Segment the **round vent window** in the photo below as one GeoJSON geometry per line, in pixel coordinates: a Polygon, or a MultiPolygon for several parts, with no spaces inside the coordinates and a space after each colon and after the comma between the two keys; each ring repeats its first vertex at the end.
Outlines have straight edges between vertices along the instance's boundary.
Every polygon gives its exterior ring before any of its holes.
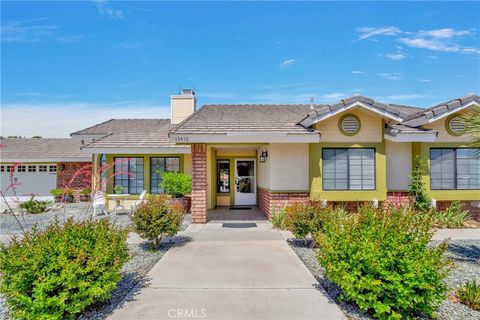
{"type": "Polygon", "coordinates": [[[447,131],[452,135],[461,135],[465,132],[466,128],[466,126],[462,118],[458,116],[455,116],[448,119],[446,125],[447,123],[447,131]]]}
{"type": "Polygon", "coordinates": [[[340,120],[339,127],[343,134],[348,135],[354,135],[358,133],[360,129],[360,122],[358,118],[354,115],[344,115],[340,120]]]}

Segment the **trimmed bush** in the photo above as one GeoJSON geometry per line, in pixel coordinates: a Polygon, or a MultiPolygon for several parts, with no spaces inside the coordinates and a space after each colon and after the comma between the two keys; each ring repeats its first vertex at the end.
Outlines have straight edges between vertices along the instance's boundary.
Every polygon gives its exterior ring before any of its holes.
{"type": "Polygon", "coordinates": [[[470,219],[470,215],[469,211],[464,209],[462,203],[458,201],[453,201],[449,207],[442,211],[438,210],[433,211],[432,213],[435,225],[441,228],[459,228],[463,226],[466,221],[470,219]]]}
{"type": "Polygon", "coordinates": [[[432,223],[430,215],[420,215],[414,211],[391,208],[375,209],[366,205],[360,209],[358,214],[342,216],[326,221],[323,227],[323,232],[316,236],[319,263],[325,268],[327,278],[338,285],[343,291],[341,299],[355,302],[361,310],[372,313],[377,319],[394,319],[413,318],[419,314],[434,316],[434,312],[446,295],[447,289],[444,279],[448,273],[448,261],[443,257],[447,247],[445,242],[436,247],[427,246],[432,236],[431,227],[432,223]]]}
{"type": "Polygon", "coordinates": [[[422,212],[428,212],[431,208],[431,199],[424,182],[423,179],[425,164],[424,160],[421,156],[417,156],[414,161],[414,165],[411,177],[410,175],[411,182],[409,185],[409,193],[413,196],[414,200],[413,205],[416,209],[422,212]]]}
{"type": "Polygon", "coordinates": [[[309,234],[312,235],[321,230],[324,223],[327,220],[343,211],[342,209],[323,208],[319,203],[298,203],[285,208],[286,215],[285,216],[285,227],[294,234],[296,238],[305,239],[309,234]]]}
{"type": "Polygon", "coordinates": [[[86,308],[93,303],[100,301],[108,300],[121,277],[121,268],[128,258],[128,251],[126,243],[127,231],[115,228],[107,219],[97,221],[89,220],[78,223],[69,218],[63,226],[56,220],[43,231],[34,231],[25,235],[23,239],[14,237],[8,246],[3,244],[0,249],[0,291],[4,298],[12,317],[18,319],[73,319],[86,308]]]}
{"type": "Polygon", "coordinates": [[[475,279],[472,281],[466,282],[463,286],[456,291],[456,295],[460,302],[466,305],[475,310],[480,311],[480,283],[477,284],[475,279]]]}
{"type": "Polygon", "coordinates": [[[179,198],[191,193],[192,181],[191,176],[182,173],[176,172],[163,172],[162,175],[162,180],[159,186],[164,189],[166,193],[174,197],[179,198]]]}
{"type": "Polygon", "coordinates": [[[167,235],[172,236],[176,234],[180,229],[183,221],[183,209],[181,205],[177,203],[172,203],[170,196],[160,195],[150,195],[145,202],[140,205],[131,218],[134,230],[142,237],[153,241],[154,247],[158,248],[163,237],[167,235]]]}

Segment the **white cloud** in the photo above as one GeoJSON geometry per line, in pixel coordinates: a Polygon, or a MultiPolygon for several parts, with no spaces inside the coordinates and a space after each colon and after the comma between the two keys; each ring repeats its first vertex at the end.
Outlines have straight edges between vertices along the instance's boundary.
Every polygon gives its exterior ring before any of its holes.
{"type": "Polygon", "coordinates": [[[420,37],[424,37],[441,38],[445,39],[460,36],[469,35],[473,34],[468,30],[457,30],[450,28],[442,28],[444,29],[428,30],[421,30],[416,34],[420,37]]]}
{"type": "Polygon", "coordinates": [[[435,39],[415,38],[400,38],[397,40],[411,47],[418,48],[427,49],[435,51],[456,52],[460,51],[460,48],[456,45],[449,45],[441,41],[435,39]]]}
{"type": "Polygon", "coordinates": [[[364,74],[367,72],[356,70],[354,70],[350,73],[355,74],[364,74]]]}
{"type": "Polygon", "coordinates": [[[420,99],[426,97],[425,95],[417,94],[401,94],[397,95],[390,95],[386,97],[390,100],[411,100],[420,99]]]}
{"type": "Polygon", "coordinates": [[[48,18],[38,18],[34,19],[20,21],[11,21],[1,26],[0,31],[1,36],[1,40],[5,42],[33,42],[41,40],[43,38],[48,37],[54,34],[59,28],[57,25],[45,22],[44,21],[48,18]]]}
{"type": "Polygon", "coordinates": [[[70,133],[85,128],[112,118],[170,118],[170,107],[156,105],[152,103],[143,101],[124,101],[105,104],[99,104],[76,102],[78,103],[52,103],[38,104],[16,103],[2,104],[1,129],[1,136],[16,135],[30,137],[34,135],[39,135],[43,137],[68,137],[70,133]]]}
{"type": "Polygon", "coordinates": [[[346,95],[343,93],[333,92],[335,93],[330,93],[322,95],[322,98],[332,100],[340,100],[340,99],[345,97],[346,95]]]}
{"type": "Polygon", "coordinates": [[[399,81],[397,80],[402,80],[401,74],[399,73],[378,73],[377,75],[385,79],[390,80],[394,80],[399,81]]]}
{"type": "Polygon", "coordinates": [[[299,60],[295,59],[290,59],[283,61],[280,65],[279,67],[281,68],[285,68],[290,66],[299,62],[299,60]]]}
{"type": "Polygon", "coordinates": [[[393,36],[398,34],[402,32],[399,28],[392,26],[388,27],[374,28],[369,27],[365,27],[357,28],[356,31],[360,33],[359,38],[355,41],[364,40],[370,38],[374,36],[382,35],[387,36],[393,36]]]}
{"type": "Polygon", "coordinates": [[[400,52],[396,52],[396,53],[387,54],[386,57],[394,61],[398,61],[402,60],[406,58],[406,55],[400,52]]]}
{"type": "Polygon", "coordinates": [[[427,79],[418,79],[418,81],[423,82],[424,82],[428,83],[432,81],[433,80],[427,79]]]}
{"type": "Polygon", "coordinates": [[[123,13],[121,10],[113,9],[109,4],[107,0],[96,0],[92,1],[94,2],[98,12],[102,15],[108,16],[109,18],[116,19],[123,19],[125,18],[123,13]]]}

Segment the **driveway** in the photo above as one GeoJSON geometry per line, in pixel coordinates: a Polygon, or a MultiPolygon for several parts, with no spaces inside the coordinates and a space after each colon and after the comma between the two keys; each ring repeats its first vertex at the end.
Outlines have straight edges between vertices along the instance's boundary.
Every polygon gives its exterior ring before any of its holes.
{"type": "MultiPolygon", "coordinates": [[[[345,317],[336,304],[317,288],[317,281],[289,247],[281,233],[271,228],[271,224],[266,221],[256,221],[256,227],[242,228],[234,228],[224,227],[221,221],[216,220],[204,225],[192,225],[180,235],[191,239],[183,245],[175,247],[167,252],[148,274],[150,279],[149,286],[142,289],[115,311],[109,319],[259,319],[344,319],[345,317]]],[[[242,223],[251,223],[251,221],[238,221],[242,223]]],[[[239,224],[232,227],[246,226],[239,224]]]]}

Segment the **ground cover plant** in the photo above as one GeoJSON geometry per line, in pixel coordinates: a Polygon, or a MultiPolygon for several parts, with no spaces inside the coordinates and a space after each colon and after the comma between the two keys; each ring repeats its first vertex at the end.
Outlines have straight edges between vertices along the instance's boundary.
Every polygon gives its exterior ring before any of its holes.
{"type": "Polygon", "coordinates": [[[29,200],[22,203],[20,203],[19,207],[23,209],[25,209],[26,212],[30,214],[36,214],[41,213],[46,211],[48,206],[50,203],[50,201],[44,201],[34,200],[34,196],[32,196],[29,200]]]}
{"type": "Polygon", "coordinates": [[[470,219],[470,215],[469,211],[464,209],[462,203],[458,201],[453,201],[450,206],[443,210],[433,210],[432,213],[435,225],[441,228],[459,228],[463,226],[466,221],[470,219]]]}
{"type": "Polygon", "coordinates": [[[456,291],[456,295],[460,302],[472,308],[472,309],[480,311],[480,284],[474,278],[474,280],[467,282],[460,288],[456,291]]]}

